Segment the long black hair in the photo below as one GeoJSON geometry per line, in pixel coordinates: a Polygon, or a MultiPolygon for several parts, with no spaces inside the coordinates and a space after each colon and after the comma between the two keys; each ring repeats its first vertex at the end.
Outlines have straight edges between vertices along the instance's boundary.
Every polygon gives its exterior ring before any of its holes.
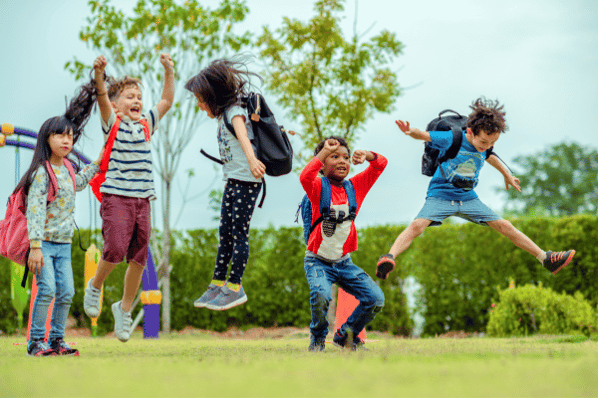
{"type": "Polygon", "coordinates": [[[34,177],[40,165],[45,165],[51,158],[52,152],[48,142],[49,137],[54,134],[62,134],[66,131],[72,130],[73,134],[73,147],[83,134],[83,130],[90,117],[93,108],[97,99],[97,91],[95,82],[92,78],[91,81],[80,88],[78,93],[70,102],[64,115],[52,117],[46,120],[42,125],[38,133],[36,146],[34,150],[33,158],[29,168],[15,188],[14,193],[23,187],[25,195],[27,195],[34,177]]]}
{"type": "Polygon", "coordinates": [[[251,85],[250,80],[251,76],[255,76],[262,82],[262,78],[257,74],[246,69],[250,57],[242,55],[228,59],[218,59],[213,61],[185,84],[185,89],[200,97],[206,103],[214,117],[220,117],[227,108],[237,103],[242,96],[248,93],[248,90],[251,85]]]}

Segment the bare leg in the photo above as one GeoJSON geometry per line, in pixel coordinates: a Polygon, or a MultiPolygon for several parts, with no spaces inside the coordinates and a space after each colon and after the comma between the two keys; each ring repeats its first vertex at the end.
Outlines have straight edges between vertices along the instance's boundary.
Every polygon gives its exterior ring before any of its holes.
{"type": "Polygon", "coordinates": [[[537,257],[543,252],[532,240],[520,231],[513,226],[509,221],[502,219],[501,220],[493,221],[487,223],[490,227],[494,229],[510,240],[514,244],[518,247],[537,257]]]}
{"type": "Polygon", "coordinates": [[[390,250],[389,253],[395,258],[407,249],[415,238],[421,235],[427,227],[431,224],[432,220],[422,219],[421,218],[415,220],[397,237],[390,250]]]}
{"type": "Polygon", "coordinates": [[[130,261],[125,277],[124,281],[124,285],[123,298],[121,302],[121,309],[125,312],[130,312],[133,301],[141,283],[144,267],[134,261],[130,261]]]}
{"type": "Polygon", "coordinates": [[[101,289],[102,286],[105,280],[112,271],[113,271],[117,264],[108,262],[101,258],[98,264],[98,266],[95,274],[91,281],[92,286],[97,289],[101,289]]]}

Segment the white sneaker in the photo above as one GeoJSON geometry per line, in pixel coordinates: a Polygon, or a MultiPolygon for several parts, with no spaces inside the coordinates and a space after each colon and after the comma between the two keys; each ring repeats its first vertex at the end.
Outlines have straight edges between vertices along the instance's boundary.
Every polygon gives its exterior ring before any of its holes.
{"type": "Polygon", "coordinates": [[[130,312],[124,312],[121,308],[121,301],[120,301],[113,304],[111,308],[114,316],[115,321],[114,332],[115,330],[115,335],[120,341],[125,342],[129,340],[131,334],[132,318],[130,312]]]}
{"type": "Polygon", "coordinates": [[[91,318],[96,318],[99,316],[101,303],[100,300],[101,290],[96,288],[91,285],[91,279],[90,279],[85,289],[84,304],[84,310],[87,315],[91,318]]]}

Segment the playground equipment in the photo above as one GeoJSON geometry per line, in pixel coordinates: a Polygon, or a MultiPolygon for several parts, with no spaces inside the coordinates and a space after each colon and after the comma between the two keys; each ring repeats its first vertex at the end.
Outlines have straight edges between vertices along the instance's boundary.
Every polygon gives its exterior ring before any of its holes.
{"type": "MultiPolygon", "coordinates": [[[[85,289],[89,281],[95,274],[99,262],[100,256],[100,252],[95,245],[96,244],[91,244],[86,252],[85,256],[84,279],[84,284],[83,288],[85,289]]],[[[91,319],[92,323],[91,332],[93,337],[97,337],[97,322],[99,316],[91,319]]],[[[100,297],[100,313],[101,313],[103,297],[103,285],[102,287],[100,297]]]]}
{"type": "Polygon", "coordinates": [[[11,262],[11,299],[13,307],[16,310],[18,319],[18,333],[21,334],[23,325],[23,312],[26,307],[29,295],[26,289],[21,288],[21,281],[24,275],[24,268],[18,264],[11,262]]]}
{"type": "MultiPolygon", "coordinates": [[[[359,301],[352,295],[348,293],[339,287],[338,292],[337,307],[335,319],[335,329],[343,325],[351,314],[359,304],[359,301]]],[[[366,332],[364,328],[358,335],[359,339],[366,340],[366,332]]]]}
{"type": "MultiPolygon", "coordinates": [[[[139,297],[144,306],[140,314],[144,319],[144,338],[159,338],[159,321],[161,297],[161,293],[158,287],[156,270],[150,249],[148,262],[143,273],[143,291],[139,297]]],[[[21,137],[26,137],[37,140],[37,132],[19,127],[6,123],[2,123],[0,131],[0,147],[11,146],[15,147],[16,156],[15,161],[15,187],[20,177],[20,165],[19,148],[34,150],[36,144],[26,141],[21,141],[21,137]],[[8,138],[14,135],[16,139],[8,138]]],[[[11,297],[18,316],[20,326],[23,318],[22,314],[26,305],[26,299],[23,301],[23,294],[27,294],[26,290],[20,287],[21,279],[16,286],[11,283],[11,297]]],[[[100,254],[98,249],[93,245],[86,251],[85,272],[85,284],[95,273],[100,254]]],[[[28,340],[33,306],[37,292],[37,286],[34,275],[32,284],[27,338],[28,340]]],[[[54,300],[48,309],[48,316],[46,324],[46,340],[50,330],[50,323],[54,300]]],[[[72,153],[87,165],[91,162],[86,156],[73,149],[72,153]]],[[[97,334],[97,317],[92,322],[92,337],[97,334]]],[[[23,279],[24,268],[16,264],[17,271],[21,271],[20,275],[23,279]]]]}

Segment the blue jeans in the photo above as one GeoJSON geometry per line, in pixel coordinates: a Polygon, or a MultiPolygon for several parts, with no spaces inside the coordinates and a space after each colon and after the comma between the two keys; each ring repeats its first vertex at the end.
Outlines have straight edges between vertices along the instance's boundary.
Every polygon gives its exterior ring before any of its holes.
{"type": "Polygon", "coordinates": [[[51,329],[49,335],[49,340],[64,337],[66,323],[74,293],[74,283],[71,262],[71,244],[42,241],[42,250],[44,264],[40,274],[35,276],[38,289],[33,308],[30,335],[30,342],[35,339],[44,338],[46,331],[45,327],[49,306],[53,298],[55,299],[51,321],[51,329]]]}
{"type": "Polygon", "coordinates": [[[344,324],[340,328],[343,334],[347,328],[351,329],[356,337],[363,330],[366,325],[374,319],[375,315],[381,311],[384,305],[384,294],[380,288],[367,273],[353,263],[349,256],[343,260],[333,263],[327,263],[315,257],[306,256],[304,260],[304,268],[310,288],[311,321],[310,326],[312,337],[316,339],[324,339],[328,333],[328,326],[327,315],[330,301],[332,300],[331,291],[332,284],[335,283],[358,300],[359,304],[344,324]]]}

